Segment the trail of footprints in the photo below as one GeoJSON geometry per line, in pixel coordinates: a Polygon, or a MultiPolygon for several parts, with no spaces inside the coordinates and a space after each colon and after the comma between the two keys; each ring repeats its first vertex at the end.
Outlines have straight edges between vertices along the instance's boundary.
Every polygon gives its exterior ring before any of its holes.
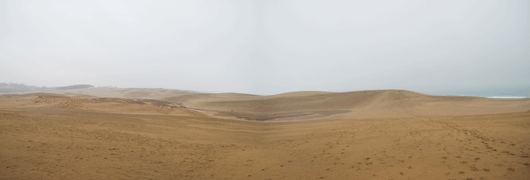
{"type": "MultiPolygon", "coordinates": [[[[334,141],[326,143],[326,148],[321,149],[321,153],[318,159],[333,160],[323,162],[335,162],[323,168],[327,171],[342,170],[346,167],[356,171],[369,170],[374,168],[389,167],[406,167],[406,170],[413,171],[415,168],[411,165],[407,165],[407,159],[412,159],[415,153],[421,153],[423,145],[427,147],[431,145],[438,146],[446,153],[439,158],[442,164],[448,164],[448,169],[452,171],[445,172],[446,176],[457,174],[463,178],[470,180],[474,180],[478,173],[484,174],[477,179],[485,180],[488,173],[493,172],[501,172],[507,174],[516,172],[518,170],[512,166],[514,165],[500,159],[515,158],[523,159],[523,166],[530,168],[528,151],[530,149],[525,146],[520,147],[516,144],[509,141],[499,140],[483,135],[477,130],[469,130],[447,123],[440,124],[435,122],[427,124],[430,126],[448,127],[451,132],[444,134],[442,143],[436,143],[427,138],[435,136],[437,134],[428,133],[423,135],[416,129],[409,129],[408,137],[395,137],[394,144],[399,146],[400,141],[405,141],[409,140],[421,142],[426,142],[416,147],[416,151],[410,152],[407,158],[401,159],[397,157],[387,154],[385,149],[378,152],[367,153],[375,156],[375,159],[371,156],[364,157],[362,161],[353,162],[341,161],[341,155],[347,154],[348,142],[347,138],[353,140],[356,136],[348,136],[343,133],[334,141]],[[482,162],[484,157],[489,156],[499,156],[494,159],[497,163],[493,164],[489,164],[489,162],[482,162]],[[448,147],[443,141],[456,141],[456,146],[448,147]],[[468,167],[463,169],[455,167],[449,164],[463,165],[468,167]],[[504,149],[517,149],[521,152],[512,152],[504,149]]],[[[389,176],[399,178],[400,176],[406,177],[407,171],[400,171],[393,175],[389,176]]],[[[369,128],[368,131],[376,131],[388,125],[386,123],[378,128],[369,128]]],[[[314,163],[318,156],[314,156],[310,163],[314,163]]],[[[281,167],[292,162],[291,160],[281,165],[281,167]]],[[[326,179],[327,177],[321,175],[320,179],[326,179]]],[[[372,176],[379,176],[377,173],[372,176]]]]}
{"type": "MultiPolygon", "coordinates": [[[[464,175],[468,172],[476,172],[480,171],[483,172],[488,173],[492,171],[491,167],[487,166],[481,167],[477,167],[476,163],[477,163],[482,159],[479,157],[465,157],[467,151],[472,152],[481,156],[487,156],[485,155],[495,156],[499,156],[495,159],[502,159],[507,158],[504,156],[510,156],[522,158],[529,158],[528,153],[524,152],[526,145],[519,149],[521,150],[520,155],[516,155],[516,154],[509,151],[500,151],[497,149],[509,149],[514,147],[517,145],[515,143],[509,142],[508,143],[502,140],[499,142],[494,139],[481,134],[478,130],[468,130],[446,122],[443,122],[443,124],[452,129],[457,131],[460,135],[466,137],[462,139],[456,138],[454,140],[461,144],[458,148],[465,150],[461,154],[454,157],[455,160],[464,165],[469,165],[469,171],[459,171],[457,174],[464,175]],[[480,141],[481,145],[476,145],[476,141],[480,141]]],[[[515,168],[511,167],[505,167],[505,164],[501,163],[498,163],[494,165],[497,171],[505,171],[505,173],[511,173],[515,172],[515,168]]],[[[523,163],[526,167],[530,168],[530,163],[523,163]]],[[[444,156],[442,159],[447,160],[451,158],[444,156]]],[[[485,180],[487,177],[480,177],[479,180],[485,180]]],[[[472,180],[475,178],[467,178],[467,180],[472,180]]],[[[508,161],[504,160],[502,162],[506,163],[508,161]]],[[[446,175],[450,175],[449,171],[446,175]]]]}

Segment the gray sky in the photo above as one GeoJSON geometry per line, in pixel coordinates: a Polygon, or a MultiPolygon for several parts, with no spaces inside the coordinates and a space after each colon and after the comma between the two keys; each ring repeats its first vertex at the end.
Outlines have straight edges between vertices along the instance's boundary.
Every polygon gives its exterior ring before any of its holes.
{"type": "Polygon", "coordinates": [[[530,0],[467,1],[342,1],[278,0],[262,1],[200,0],[186,1],[160,0],[156,1],[110,0],[93,1],[33,0],[0,0],[0,82],[11,82],[42,86],[59,86],[84,83],[99,86],[140,87],[182,89],[210,92],[235,92],[259,94],[273,94],[294,91],[348,91],[374,89],[404,89],[427,93],[434,92],[468,90],[495,87],[530,87],[530,0]]]}

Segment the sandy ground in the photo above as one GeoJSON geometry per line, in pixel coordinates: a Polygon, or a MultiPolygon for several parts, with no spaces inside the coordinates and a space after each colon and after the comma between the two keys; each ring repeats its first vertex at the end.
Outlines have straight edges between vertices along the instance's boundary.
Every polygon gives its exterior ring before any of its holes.
{"type": "Polygon", "coordinates": [[[160,96],[171,103],[113,98],[98,98],[34,96],[0,96],[0,179],[385,179],[467,179],[530,179],[530,103],[530,99],[505,100],[480,98],[438,97],[403,91],[383,91],[379,92],[328,93],[317,92],[291,93],[266,97],[235,94],[191,94],[160,96]],[[273,114],[317,110],[343,109],[351,112],[309,120],[300,117],[297,121],[246,121],[232,117],[209,116],[208,113],[219,111],[254,113],[261,117],[259,107],[273,114]],[[196,112],[192,108],[207,109],[207,113],[196,112]]]}

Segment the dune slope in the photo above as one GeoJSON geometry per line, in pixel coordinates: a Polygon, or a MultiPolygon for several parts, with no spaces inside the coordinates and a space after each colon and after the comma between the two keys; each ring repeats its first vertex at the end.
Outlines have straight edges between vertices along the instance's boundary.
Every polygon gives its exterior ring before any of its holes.
{"type": "Polygon", "coordinates": [[[401,90],[379,90],[377,91],[363,91],[339,93],[316,93],[298,94],[294,93],[270,96],[264,96],[249,98],[224,98],[202,95],[191,95],[185,97],[193,97],[193,103],[187,99],[176,99],[168,98],[164,100],[175,102],[181,102],[190,107],[205,110],[221,112],[220,115],[240,117],[248,119],[256,118],[266,120],[288,116],[293,116],[298,115],[303,116],[323,114],[322,112],[328,112],[333,111],[342,113],[327,113],[330,114],[338,114],[345,118],[379,118],[445,116],[488,114],[518,112],[522,112],[530,109],[530,99],[492,99],[476,97],[434,96],[401,90]]]}
{"type": "Polygon", "coordinates": [[[530,110],[527,99],[502,100],[471,97],[452,97],[432,96],[406,91],[364,91],[343,93],[292,93],[279,96],[256,96],[227,94],[199,95],[188,101],[174,102],[158,100],[139,99],[75,97],[52,94],[33,94],[0,96],[0,179],[347,179],[530,179],[530,110]],[[208,115],[213,112],[222,113],[235,111],[233,116],[240,112],[248,112],[248,116],[259,116],[259,106],[274,114],[324,113],[340,109],[351,111],[317,118],[310,121],[301,118],[296,121],[243,121],[239,119],[225,119],[220,115],[208,115]],[[291,109],[286,110],[266,104],[267,102],[291,109]],[[213,108],[201,113],[192,108],[213,108]]]}

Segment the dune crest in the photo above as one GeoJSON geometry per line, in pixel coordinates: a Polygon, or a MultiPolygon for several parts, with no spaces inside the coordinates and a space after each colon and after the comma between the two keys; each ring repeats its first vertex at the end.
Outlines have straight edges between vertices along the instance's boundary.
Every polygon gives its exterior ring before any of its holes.
{"type": "Polygon", "coordinates": [[[316,111],[340,111],[345,113],[333,113],[331,114],[345,118],[376,118],[409,117],[445,116],[466,115],[493,114],[500,113],[523,112],[530,108],[530,99],[495,99],[475,97],[449,96],[434,96],[403,90],[376,90],[372,91],[361,91],[338,93],[327,93],[323,92],[311,93],[291,93],[267,96],[239,97],[222,97],[215,94],[195,94],[164,98],[164,100],[177,103],[181,103],[189,107],[213,113],[217,112],[221,115],[244,118],[246,119],[267,120],[289,116],[291,117],[312,115],[320,117],[325,117],[326,115],[320,114],[316,111]]]}
{"type": "MultiPolygon", "coordinates": [[[[404,90],[378,90],[343,92],[314,92],[310,91],[294,92],[265,96],[235,93],[201,93],[156,89],[135,89],[89,88],[73,91],[59,91],[42,94],[46,96],[57,96],[61,95],[72,97],[98,98],[97,94],[105,94],[104,98],[123,98],[122,102],[137,102],[158,101],[177,106],[184,110],[189,110],[196,114],[220,118],[266,121],[273,120],[291,120],[318,119],[331,117],[336,118],[350,118],[354,119],[375,118],[420,117],[443,116],[475,115],[520,112],[524,112],[530,110],[530,98],[510,99],[500,99],[459,96],[435,96],[404,90]]],[[[130,113],[141,112],[147,113],[151,112],[167,114],[191,114],[176,111],[172,112],[147,106],[133,105],[139,107],[120,109],[116,106],[112,107],[98,108],[107,112],[118,112],[122,111],[130,113]]],[[[35,96],[39,93],[29,93],[27,94],[18,94],[18,96],[35,96]]]]}

